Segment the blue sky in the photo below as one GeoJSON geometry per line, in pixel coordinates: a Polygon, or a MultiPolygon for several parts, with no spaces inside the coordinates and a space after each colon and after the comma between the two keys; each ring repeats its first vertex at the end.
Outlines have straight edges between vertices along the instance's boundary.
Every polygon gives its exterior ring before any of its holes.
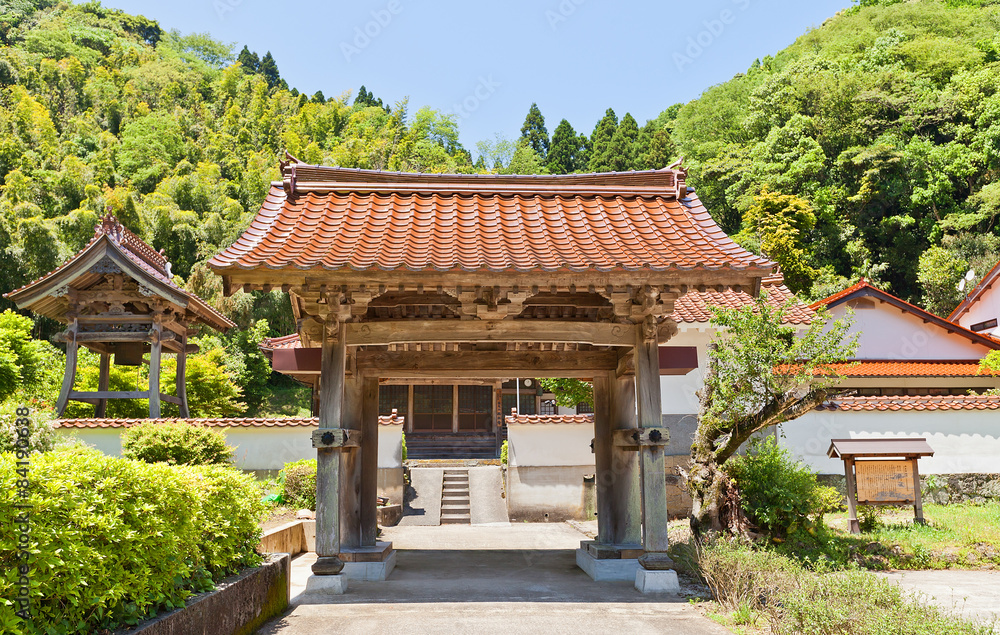
{"type": "Polygon", "coordinates": [[[609,106],[620,116],[629,111],[642,124],[672,104],[692,100],[707,88],[745,70],[755,59],[779,51],[809,29],[851,4],[849,0],[707,0],[703,2],[675,2],[583,0],[358,0],[351,2],[267,2],[263,0],[106,0],[103,4],[158,20],[163,27],[188,32],[207,32],[219,40],[247,45],[261,55],[270,50],[289,85],[309,94],[321,89],[327,97],[357,90],[362,84],[389,104],[409,96],[411,113],[423,105],[458,115],[462,143],[475,153],[475,142],[499,135],[516,139],[531,102],[538,102],[551,134],[562,117],[568,119],[577,131],[589,134],[609,106]]]}

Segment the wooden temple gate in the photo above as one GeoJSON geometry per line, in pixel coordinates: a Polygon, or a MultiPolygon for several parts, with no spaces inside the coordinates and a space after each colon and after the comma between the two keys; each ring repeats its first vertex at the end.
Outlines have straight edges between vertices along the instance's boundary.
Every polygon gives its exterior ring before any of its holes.
{"type": "Polygon", "coordinates": [[[391,545],[376,542],[376,508],[378,388],[381,381],[529,377],[587,378],[594,381],[599,536],[591,549],[594,558],[638,558],[643,572],[669,571],[664,450],[670,433],[661,424],[659,349],[677,330],[669,318],[675,300],[693,286],[731,287],[756,293],[773,264],[740,248],[720,230],[685,184],[683,169],[618,174],[523,177],[400,174],[310,166],[294,161],[282,164],[283,181],[275,183],[250,229],[232,246],[209,262],[228,290],[282,288],[290,294],[303,347],[321,349],[319,428],[312,439],[318,455],[316,576],[338,576],[347,562],[384,561],[392,556],[391,545]]]}

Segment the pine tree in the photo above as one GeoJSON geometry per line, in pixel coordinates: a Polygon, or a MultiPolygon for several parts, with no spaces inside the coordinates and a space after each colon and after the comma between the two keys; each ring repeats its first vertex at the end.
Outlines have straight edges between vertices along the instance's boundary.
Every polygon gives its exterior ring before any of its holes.
{"type": "Polygon", "coordinates": [[[580,133],[578,136],[578,153],[575,159],[574,172],[584,171],[588,169],[589,162],[592,151],[591,139],[584,133],[580,133]]]}
{"type": "Polygon", "coordinates": [[[357,95],[354,101],[354,105],[366,106],[370,105],[371,95],[363,84],[359,90],[357,95]]]}
{"type": "Polygon", "coordinates": [[[612,171],[619,172],[634,170],[638,161],[639,138],[640,132],[636,121],[628,112],[623,118],[613,137],[608,149],[606,158],[603,164],[612,171]]]}
{"type": "Polygon", "coordinates": [[[260,73],[262,74],[268,85],[272,89],[280,85],[281,80],[278,68],[272,55],[269,50],[261,60],[259,68],[260,73]]]}
{"type": "Polygon", "coordinates": [[[240,65],[249,73],[259,73],[261,63],[258,56],[255,52],[251,52],[246,45],[245,45],[239,54],[237,60],[240,65]]]}
{"type": "Polygon", "coordinates": [[[521,130],[521,139],[526,142],[534,151],[537,156],[543,161],[547,158],[550,145],[549,138],[544,118],[540,111],[536,103],[532,103],[521,130]]]}
{"type": "Polygon", "coordinates": [[[612,170],[610,152],[612,141],[618,128],[618,119],[613,109],[609,108],[604,116],[598,123],[590,139],[590,153],[588,167],[591,172],[606,172],[612,170]]]}
{"type": "Polygon", "coordinates": [[[547,168],[551,174],[570,174],[578,169],[581,152],[580,139],[568,120],[563,119],[553,133],[547,159],[547,168]]]}
{"type": "Polygon", "coordinates": [[[643,128],[639,143],[640,149],[639,159],[636,169],[649,170],[658,170],[667,167],[673,160],[677,153],[676,147],[668,129],[657,125],[656,121],[650,121],[643,128]]]}

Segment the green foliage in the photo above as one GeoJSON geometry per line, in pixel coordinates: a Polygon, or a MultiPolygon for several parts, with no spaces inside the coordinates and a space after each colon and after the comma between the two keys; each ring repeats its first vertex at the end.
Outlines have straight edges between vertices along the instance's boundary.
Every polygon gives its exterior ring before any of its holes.
{"type": "Polygon", "coordinates": [[[407,450],[405,434],[404,432],[401,436],[401,461],[407,461],[407,450]]]}
{"type": "Polygon", "coordinates": [[[932,246],[920,256],[918,270],[918,281],[924,291],[924,306],[930,312],[946,318],[964,296],[958,286],[968,270],[968,263],[951,252],[939,246],[932,246]]]}
{"type": "Polygon", "coordinates": [[[55,446],[56,440],[53,423],[54,412],[30,407],[30,413],[27,418],[31,422],[26,426],[18,426],[16,422],[21,418],[17,414],[16,410],[24,405],[14,399],[0,403],[0,453],[16,451],[15,444],[19,439],[18,428],[27,427],[29,432],[28,439],[28,450],[32,452],[43,452],[51,450],[55,446]]]}
{"type": "Polygon", "coordinates": [[[546,166],[549,173],[554,174],[568,174],[584,169],[586,165],[584,159],[586,148],[585,144],[581,144],[581,139],[567,120],[562,119],[553,133],[549,150],[547,156],[547,162],[546,166]]]}
{"type": "MultiPolygon", "coordinates": [[[[0,602],[0,631],[28,635],[100,632],[134,624],[158,611],[177,608],[194,592],[212,589],[213,581],[262,561],[255,550],[260,538],[259,522],[263,513],[259,489],[252,478],[233,469],[214,466],[182,467],[147,463],[103,455],[96,451],[73,448],[31,456],[30,489],[32,506],[29,562],[32,591],[33,627],[14,617],[14,605],[0,602]]],[[[11,528],[18,510],[14,509],[16,471],[15,454],[0,453],[0,525],[11,528]]],[[[4,574],[0,579],[0,597],[14,598],[17,579],[13,534],[5,532],[0,557],[4,574]]]]}
{"type": "MultiPolygon", "coordinates": [[[[230,377],[225,368],[226,359],[222,349],[217,349],[188,357],[186,364],[186,393],[191,417],[202,418],[235,416],[243,412],[245,405],[239,401],[242,393],[240,388],[230,377]]],[[[167,394],[176,394],[176,359],[171,359],[164,365],[163,382],[168,387],[167,394]]],[[[172,414],[177,408],[169,403],[167,413],[172,414]]]]}
{"type": "Polygon", "coordinates": [[[591,383],[576,379],[549,379],[539,379],[540,384],[545,391],[555,395],[557,405],[568,408],[574,408],[579,404],[584,403],[594,406],[593,386],[591,383]]]}
{"type": "Polygon", "coordinates": [[[753,202],[744,215],[742,233],[735,238],[749,248],[755,244],[759,246],[759,251],[778,263],[781,268],[786,283],[792,291],[801,292],[810,288],[818,273],[809,263],[809,255],[806,249],[809,234],[815,225],[816,218],[809,203],[797,196],[777,194],[766,189],[753,198],[753,202]]]}
{"type": "Polygon", "coordinates": [[[186,423],[169,423],[147,422],[128,429],[121,435],[123,457],[151,463],[163,462],[172,465],[228,465],[232,463],[234,449],[227,446],[225,434],[210,428],[186,423]]]}
{"type": "Polygon", "coordinates": [[[545,125],[545,120],[538,107],[534,102],[531,106],[521,129],[521,141],[528,145],[542,162],[546,160],[550,147],[550,143],[547,129],[545,125]]]}
{"type": "Polygon", "coordinates": [[[508,440],[504,440],[501,446],[500,459],[502,465],[508,465],[509,453],[509,447],[508,440]]]}
{"type": "Polygon", "coordinates": [[[751,521],[760,528],[775,537],[782,538],[799,530],[814,532],[821,524],[825,513],[839,509],[840,497],[835,488],[820,486],[814,472],[806,465],[793,459],[787,449],[779,445],[774,435],[751,440],[747,453],[733,458],[725,464],[724,470],[735,481],[740,493],[742,507],[751,521]]]}
{"type": "Polygon", "coordinates": [[[281,499],[284,504],[290,507],[302,508],[316,510],[317,459],[303,459],[298,461],[285,464],[279,474],[278,480],[284,484],[281,499]]]}
{"type": "Polygon", "coordinates": [[[588,170],[592,172],[604,172],[611,171],[614,159],[612,155],[612,143],[619,124],[617,116],[613,109],[608,108],[604,117],[598,123],[590,138],[588,170]]]}
{"type": "Polygon", "coordinates": [[[1000,374],[1000,351],[991,351],[987,356],[980,361],[980,366],[981,370],[997,374],[1000,374]]]}
{"type": "Polygon", "coordinates": [[[10,310],[0,313],[0,402],[20,389],[34,387],[44,379],[44,357],[54,351],[53,347],[44,342],[32,339],[31,335],[33,324],[31,320],[10,310]]]}

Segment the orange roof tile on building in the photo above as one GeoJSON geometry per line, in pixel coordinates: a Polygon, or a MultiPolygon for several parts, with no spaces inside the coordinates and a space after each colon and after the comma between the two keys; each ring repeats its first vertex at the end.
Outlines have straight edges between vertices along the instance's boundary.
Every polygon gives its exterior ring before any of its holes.
{"type": "MultiPolygon", "coordinates": [[[[319,419],[314,417],[266,418],[217,418],[201,418],[181,419],[177,418],[155,419],[99,419],[93,418],[56,420],[54,424],[56,428],[71,429],[90,429],[101,428],[124,429],[148,423],[158,424],[183,423],[199,426],[222,428],[280,428],[303,427],[318,427],[319,419]]],[[[405,422],[403,417],[389,415],[379,416],[379,425],[401,425],[405,422]]]]}
{"type": "Polygon", "coordinates": [[[941,361],[933,360],[925,361],[864,360],[850,363],[831,365],[831,369],[837,373],[856,378],[867,377],[961,377],[996,376],[997,373],[982,369],[976,361],[941,361]]]}
{"type": "MultiPolygon", "coordinates": [[[[712,316],[710,306],[717,306],[730,309],[739,308],[753,304],[753,297],[745,291],[728,288],[722,291],[707,288],[703,291],[691,290],[680,297],[675,303],[672,319],[678,323],[697,324],[710,322],[712,316]]],[[[783,278],[778,276],[766,278],[762,281],[762,291],[766,296],[766,302],[771,306],[777,308],[786,308],[783,322],[787,324],[803,325],[811,323],[816,318],[816,310],[797,300],[792,292],[783,283],[783,278]]]]}
{"type": "Polygon", "coordinates": [[[510,414],[505,419],[507,424],[547,425],[590,424],[594,422],[594,414],[568,414],[564,415],[554,414],[531,415],[523,414],[519,415],[515,414],[510,414]]]}
{"type": "Polygon", "coordinates": [[[874,396],[837,398],[819,407],[820,410],[837,411],[875,411],[884,412],[907,411],[982,410],[1000,410],[1000,396],[992,395],[943,395],[941,396],[874,396]]]}
{"type": "Polygon", "coordinates": [[[697,198],[684,184],[684,171],[671,169],[596,175],[520,176],[409,174],[322,167],[297,163],[284,165],[284,181],[274,183],[254,221],[237,242],[210,260],[210,266],[221,275],[256,268],[278,270],[480,272],[576,272],[722,270],[766,273],[772,270],[773,263],[740,247],[720,229],[697,198]]]}

